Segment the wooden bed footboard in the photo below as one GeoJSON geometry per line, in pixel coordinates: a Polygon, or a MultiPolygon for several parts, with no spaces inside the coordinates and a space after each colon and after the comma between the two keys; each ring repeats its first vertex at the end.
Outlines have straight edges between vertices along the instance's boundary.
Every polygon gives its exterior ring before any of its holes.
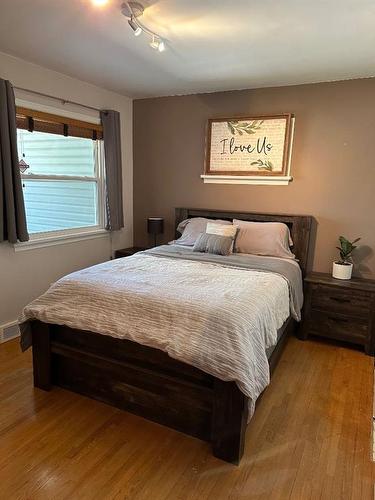
{"type": "MultiPolygon", "coordinates": [[[[32,322],[34,386],[48,391],[55,385],[101,401],[212,443],[214,456],[237,465],[243,455],[248,413],[248,398],[240,391],[235,383],[222,381],[191,366],[173,359],[162,351],[125,340],[85,331],[71,329],[65,326],[51,325],[36,321],[32,322]]],[[[294,327],[295,322],[290,319],[284,324],[282,336],[270,359],[271,371],[275,365],[288,335],[294,327]]]]}

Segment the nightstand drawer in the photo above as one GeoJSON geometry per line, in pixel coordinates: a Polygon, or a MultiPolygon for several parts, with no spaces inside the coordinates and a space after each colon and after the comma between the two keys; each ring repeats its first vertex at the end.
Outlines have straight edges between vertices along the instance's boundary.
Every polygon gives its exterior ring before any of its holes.
{"type": "Polygon", "coordinates": [[[326,337],[342,340],[347,340],[356,343],[364,344],[368,335],[368,322],[360,319],[342,316],[331,313],[313,310],[307,321],[309,332],[326,337]]]}
{"type": "Polygon", "coordinates": [[[311,306],[312,308],[330,312],[334,312],[366,319],[369,315],[371,308],[372,297],[370,293],[358,290],[340,289],[321,285],[317,285],[312,288],[311,306]]]}

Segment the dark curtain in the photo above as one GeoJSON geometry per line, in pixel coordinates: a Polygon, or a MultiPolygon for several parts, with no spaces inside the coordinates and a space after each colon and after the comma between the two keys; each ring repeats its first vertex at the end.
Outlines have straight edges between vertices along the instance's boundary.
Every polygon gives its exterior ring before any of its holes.
{"type": "Polygon", "coordinates": [[[28,241],[29,237],[27,230],[26,218],[18,154],[17,147],[16,111],[14,94],[12,86],[9,81],[0,79],[0,242],[7,241],[14,244],[18,241],[28,241]]]}
{"type": "Polygon", "coordinates": [[[103,129],[104,148],[105,160],[106,190],[106,229],[111,231],[118,230],[124,227],[123,203],[122,186],[122,170],[121,147],[120,115],[118,112],[110,110],[105,110],[100,113],[103,129]]]}

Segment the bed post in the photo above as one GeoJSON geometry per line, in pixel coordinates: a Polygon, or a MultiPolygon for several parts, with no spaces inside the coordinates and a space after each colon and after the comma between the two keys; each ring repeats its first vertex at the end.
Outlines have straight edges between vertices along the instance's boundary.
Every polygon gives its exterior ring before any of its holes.
{"type": "Polygon", "coordinates": [[[238,465],[244,452],[245,439],[248,411],[248,398],[240,391],[235,382],[225,382],[215,378],[214,385],[214,395],[211,434],[211,438],[214,456],[221,459],[238,465]]]}
{"type": "Polygon", "coordinates": [[[50,340],[50,336],[49,325],[35,320],[32,324],[32,340],[33,362],[34,388],[36,387],[47,391],[51,389],[51,363],[50,340]]]}

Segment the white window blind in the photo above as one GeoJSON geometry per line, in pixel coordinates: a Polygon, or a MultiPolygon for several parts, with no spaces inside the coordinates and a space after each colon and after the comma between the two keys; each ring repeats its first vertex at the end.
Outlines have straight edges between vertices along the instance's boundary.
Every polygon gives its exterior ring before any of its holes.
{"type": "Polygon", "coordinates": [[[81,228],[103,227],[103,178],[101,164],[101,141],[94,141],[90,139],[64,136],[41,132],[31,132],[18,128],[18,149],[20,158],[29,166],[22,176],[28,229],[30,234],[56,232],[67,232],[81,228]]]}

